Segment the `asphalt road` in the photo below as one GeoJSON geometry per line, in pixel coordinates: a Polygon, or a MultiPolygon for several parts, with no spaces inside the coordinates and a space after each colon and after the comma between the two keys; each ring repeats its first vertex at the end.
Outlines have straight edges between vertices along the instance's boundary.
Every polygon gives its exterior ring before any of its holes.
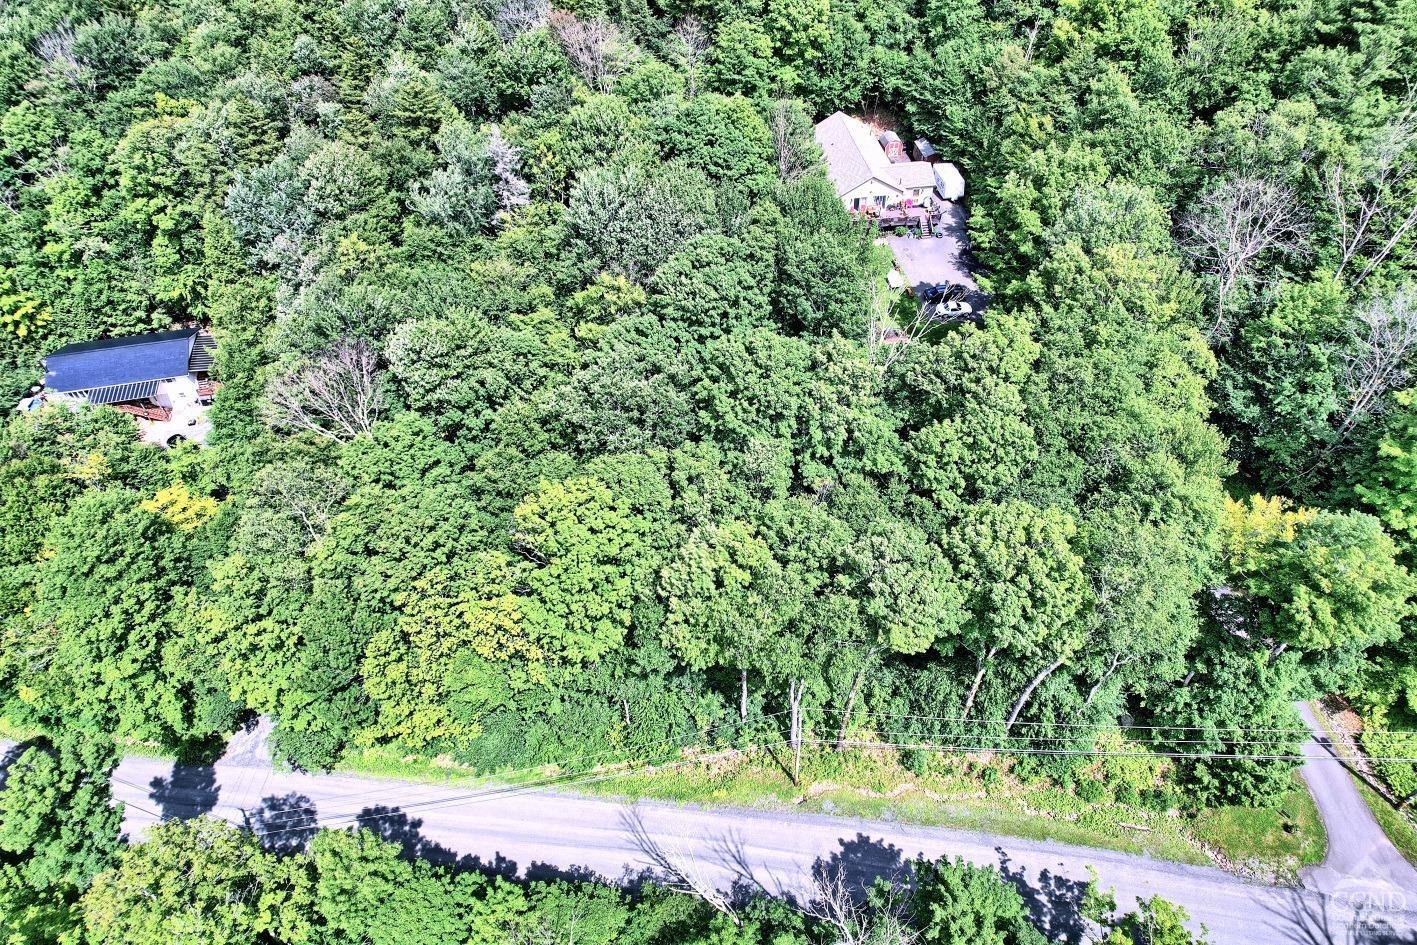
{"type": "MultiPolygon", "coordinates": [[[[472,790],[339,776],[276,772],[244,749],[212,766],[178,768],[154,759],[127,758],[116,773],[115,795],[127,804],[126,827],[134,838],[159,817],[184,817],[204,813],[253,826],[270,846],[298,847],[316,827],[360,823],[430,860],[538,877],[595,876],[616,881],[639,875],[652,865],[645,844],[686,859],[724,889],[735,883],[759,886],[775,893],[799,893],[814,863],[833,863],[858,882],[891,872],[916,855],[957,857],[998,867],[1023,893],[1054,941],[1080,942],[1084,929],[1077,911],[1091,865],[1125,908],[1138,897],[1160,895],[1183,905],[1216,945],[1333,945],[1340,943],[1417,943],[1417,895],[1335,875],[1323,892],[1279,889],[1247,883],[1218,870],[1184,866],[1106,851],[952,831],[806,815],[694,809],[643,803],[632,808],[612,801],[514,789],[472,790]]],[[[1339,767],[1316,758],[1309,764],[1339,767]]]]}
{"type": "Polygon", "coordinates": [[[974,280],[967,228],[968,214],[964,207],[957,203],[945,202],[941,228],[943,236],[922,238],[889,236],[885,239],[908,283],[918,297],[926,286],[941,282],[963,285],[967,291],[965,298],[977,312],[983,312],[989,301],[974,280]]]}

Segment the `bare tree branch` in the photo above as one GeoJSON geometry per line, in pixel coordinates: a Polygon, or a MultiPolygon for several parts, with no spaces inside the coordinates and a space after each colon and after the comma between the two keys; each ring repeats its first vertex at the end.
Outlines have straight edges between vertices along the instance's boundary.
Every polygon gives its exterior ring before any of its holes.
{"type": "Polygon", "coordinates": [[[718,889],[704,865],[678,840],[660,841],[650,835],[639,809],[629,808],[622,817],[622,823],[631,835],[637,847],[668,886],[701,899],[711,907],[727,916],[737,925],[741,925],[741,919],[729,895],[718,889]]]}
{"type": "Polygon", "coordinates": [[[890,291],[882,293],[879,281],[872,279],[866,284],[869,296],[867,350],[870,362],[878,365],[882,379],[908,350],[909,346],[917,342],[931,326],[931,320],[927,317],[923,308],[904,326],[895,326],[888,317],[895,293],[890,291]]]}
{"type": "Polygon", "coordinates": [[[1327,198],[1336,220],[1340,261],[1336,273],[1340,278],[1354,261],[1364,260],[1364,266],[1352,283],[1355,287],[1363,282],[1387,259],[1417,223],[1417,108],[1410,98],[1404,108],[1367,141],[1354,165],[1338,161],[1324,168],[1323,177],[1327,198]]]}
{"type": "Polygon", "coordinates": [[[1266,254],[1293,254],[1302,251],[1308,228],[1307,218],[1301,211],[1293,188],[1260,178],[1239,177],[1215,186],[1201,196],[1181,222],[1184,247],[1216,283],[1215,322],[1208,334],[1211,338],[1223,335],[1226,325],[1226,306],[1235,291],[1254,281],[1256,261],[1266,254]]]}
{"type": "Polygon", "coordinates": [[[501,211],[506,212],[526,205],[529,201],[529,184],[519,175],[521,155],[519,150],[504,139],[498,126],[492,125],[488,134],[487,147],[493,162],[495,178],[493,185],[501,211]]]}
{"type": "Polygon", "coordinates": [[[853,890],[842,869],[822,866],[813,871],[812,888],[807,902],[801,911],[826,925],[832,932],[832,945],[912,945],[919,935],[905,923],[901,910],[893,900],[882,908],[874,908],[853,890]]]}
{"type": "Polygon", "coordinates": [[[510,43],[519,36],[537,29],[546,24],[551,12],[550,0],[504,0],[492,15],[492,24],[503,43],[510,43]]]}
{"type": "Polygon", "coordinates": [[[307,432],[338,441],[348,440],[371,429],[382,411],[383,403],[376,353],[365,340],[343,338],[289,371],[273,378],[267,389],[266,419],[274,428],[300,432],[307,432]]]}
{"type": "Polygon", "coordinates": [[[627,48],[620,30],[610,21],[602,17],[583,19],[568,11],[556,10],[549,15],[548,23],[570,60],[591,88],[599,92],[608,92],[625,65],[627,48]]]}
{"type": "Polygon", "coordinates": [[[1359,309],[1351,329],[1351,346],[1346,356],[1342,384],[1349,405],[1338,430],[1340,440],[1345,438],[1362,419],[1381,410],[1383,399],[1388,392],[1407,383],[1410,377],[1408,357],[1417,341],[1417,296],[1411,286],[1404,286],[1388,297],[1372,299],[1359,309]]]}
{"type": "Polygon", "coordinates": [[[816,165],[816,158],[813,152],[815,145],[805,119],[798,121],[791,102],[779,99],[774,105],[769,118],[769,125],[773,140],[778,179],[785,183],[799,179],[816,165]]]}
{"type": "Polygon", "coordinates": [[[685,97],[692,98],[697,94],[699,71],[711,45],[710,37],[701,19],[691,14],[684,17],[675,25],[670,43],[670,49],[685,71],[685,97]]]}
{"type": "Polygon", "coordinates": [[[35,41],[35,52],[45,64],[46,68],[74,88],[93,92],[96,87],[92,79],[84,79],[81,63],[74,51],[77,35],[67,19],[57,24],[53,29],[39,35],[35,41]]]}

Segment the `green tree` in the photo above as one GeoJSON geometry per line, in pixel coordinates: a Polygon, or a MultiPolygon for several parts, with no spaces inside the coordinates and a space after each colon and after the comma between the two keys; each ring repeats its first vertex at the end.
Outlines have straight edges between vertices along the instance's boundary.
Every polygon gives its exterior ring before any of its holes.
{"type": "Polygon", "coordinates": [[[591,170],[579,178],[572,189],[565,221],[574,251],[590,272],[603,271],[619,274],[639,283],[646,282],[681,242],[711,227],[715,196],[700,173],[671,165],[652,168],[623,163],[591,170]]]}
{"type": "Polygon", "coordinates": [[[37,690],[45,709],[69,718],[101,718],[121,735],[161,739],[169,744],[202,732],[191,716],[192,692],[179,612],[186,568],[185,539],[167,519],[141,508],[131,495],[117,490],[82,495],[55,525],[46,543],[51,552],[38,572],[36,602],[28,618],[32,640],[52,640],[52,656],[34,676],[21,681],[37,690]]]}
{"type": "Polygon", "coordinates": [[[52,739],[40,737],[19,747],[8,767],[0,797],[0,861],[10,859],[21,882],[34,891],[53,893],[81,891],[118,856],[122,843],[120,832],[122,808],[112,803],[109,779],[119,760],[113,740],[104,732],[91,733],[73,730],[52,739]]]}
{"type": "Polygon", "coordinates": [[[964,588],[968,615],[962,630],[961,644],[976,658],[976,671],[960,715],[967,717],[991,663],[1001,651],[1031,663],[1043,658],[1045,665],[1024,690],[1009,716],[1011,723],[1038,684],[1075,654],[1082,641],[1080,615],[1089,600],[1081,560],[1071,547],[1077,528],[1070,516],[1055,509],[1040,509],[1023,502],[1012,501],[999,504],[984,503],[969,509],[949,537],[964,588]]]}
{"type": "Polygon", "coordinates": [[[217,945],[235,945],[267,937],[286,942],[310,941],[310,882],[298,860],[281,860],[261,850],[254,835],[204,817],[183,821],[169,821],[152,827],[145,842],[126,848],[114,868],[99,875],[81,900],[85,939],[100,945],[166,945],[186,937],[217,945]]]}
{"type": "Polygon", "coordinates": [[[1292,646],[1307,653],[1364,649],[1396,639],[1401,622],[1409,613],[1415,586],[1406,569],[1397,560],[1397,547],[1375,518],[1360,512],[1288,511],[1281,500],[1267,501],[1255,495],[1248,505],[1233,501],[1227,503],[1224,562],[1232,589],[1238,593],[1222,619],[1239,618],[1247,631],[1267,642],[1275,656],[1292,646]]]}
{"type": "Polygon", "coordinates": [[[634,512],[626,499],[614,497],[604,483],[592,477],[577,477],[557,483],[546,483],[515,509],[514,545],[537,566],[524,577],[531,593],[523,606],[527,633],[532,643],[550,656],[574,663],[595,661],[620,644],[630,621],[630,606],[643,573],[637,566],[643,552],[645,523],[634,512]]]}
{"type": "Polygon", "coordinates": [[[912,864],[915,886],[908,901],[910,919],[922,942],[933,945],[1043,945],[1045,938],[1030,924],[1027,908],[1019,892],[1000,877],[996,871],[966,863],[962,860],[933,862],[921,859],[912,864]]]}
{"type": "Polygon", "coordinates": [[[1417,408],[1417,395],[1410,389],[1393,394],[1393,407],[1383,419],[1383,431],[1372,454],[1354,460],[1354,492],[1363,503],[1372,509],[1385,526],[1410,543],[1417,535],[1417,408]]]}
{"type": "Polygon", "coordinates": [[[764,666],[799,602],[788,590],[786,575],[767,544],[744,522],[729,522],[698,528],[660,574],[660,592],[666,602],[667,611],[661,635],[665,645],[690,666],[701,668],[717,665],[735,668],[740,673],[739,710],[741,719],[748,717],[749,671],[764,666]]]}
{"type": "Polygon", "coordinates": [[[774,65],[772,40],[751,18],[735,18],[723,22],[718,28],[709,55],[709,75],[712,86],[724,94],[739,94],[756,99],[771,94],[779,81],[779,69],[774,65]]]}

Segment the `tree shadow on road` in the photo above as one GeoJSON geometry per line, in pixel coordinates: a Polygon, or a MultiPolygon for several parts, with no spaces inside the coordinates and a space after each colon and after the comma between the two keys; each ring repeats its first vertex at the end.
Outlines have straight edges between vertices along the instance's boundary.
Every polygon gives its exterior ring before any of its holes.
{"type": "Polygon", "coordinates": [[[263,799],[258,807],[246,813],[246,826],[256,837],[263,849],[281,855],[290,855],[304,850],[318,830],[316,808],[309,796],[293,792],[282,796],[271,795],[263,799]]]}
{"type": "Polygon", "coordinates": [[[873,839],[862,833],[857,833],[855,838],[838,840],[841,849],[827,858],[818,858],[812,865],[813,875],[840,875],[851,892],[862,897],[879,878],[894,884],[902,884],[908,879],[909,867],[903,849],[880,839],[873,839]]]}
{"type": "Polygon", "coordinates": [[[408,860],[422,859],[439,866],[458,868],[464,868],[457,853],[449,848],[427,838],[422,833],[423,820],[411,817],[399,808],[377,805],[362,810],[356,817],[356,824],[385,840],[400,846],[402,856],[408,860]]]}
{"type": "MultiPolygon", "coordinates": [[[[1286,941],[1295,945],[1417,945],[1417,932],[1396,929],[1383,914],[1383,910],[1360,904],[1346,905],[1333,897],[1296,889],[1278,891],[1276,896],[1259,898],[1259,904],[1275,919],[1270,924],[1286,941]]],[[[1410,926],[1410,917],[1402,924],[1410,926]]]]}
{"type": "Polygon", "coordinates": [[[1013,868],[1011,859],[1000,846],[994,850],[999,856],[999,872],[1002,878],[1015,887],[1023,898],[1033,920],[1050,942],[1075,944],[1081,942],[1088,928],[1082,914],[1083,899],[1088,886],[1087,882],[1056,875],[1045,869],[1040,872],[1037,884],[1031,883],[1024,868],[1013,868]]]}
{"type": "Polygon", "coordinates": [[[527,868],[524,874],[524,880],[532,882],[547,882],[560,881],[574,883],[586,883],[605,884],[609,881],[595,870],[585,866],[574,866],[563,868],[547,863],[533,861],[527,868]]]}
{"type": "Polygon", "coordinates": [[[216,807],[220,793],[214,766],[207,764],[203,765],[176,765],[170,777],[155,777],[149,783],[151,801],[158,806],[163,819],[190,819],[211,811],[216,807]]]}
{"type": "MultiPolygon", "coordinates": [[[[497,852],[486,861],[480,855],[462,855],[442,844],[428,838],[422,833],[423,821],[396,807],[377,805],[363,809],[356,817],[356,826],[367,830],[387,842],[398,844],[403,859],[424,861],[459,872],[477,872],[489,878],[517,879],[520,874],[518,863],[497,852]]],[[[521,879],[539,881],[606,882],[605,878],[590,867],[574,865],[564,868],[533,860],[521,879]]]]}

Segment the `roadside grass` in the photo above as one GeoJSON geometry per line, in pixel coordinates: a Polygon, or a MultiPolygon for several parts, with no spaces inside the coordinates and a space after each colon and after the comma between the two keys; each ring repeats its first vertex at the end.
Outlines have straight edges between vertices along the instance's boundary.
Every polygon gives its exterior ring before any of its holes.
{"type": "Polygon", "coordinates": [[[0,740],[19,743],[35,737],[40,733],[38,729],[28,728],[17,725],[7,718],[0,716],[0,740]]]}
{"type": "Polygon", "coordinates": [[[670,770],[629,774],[577,788],[584,792],[630,800],[648,799],[764,810],[786,810],[961,829],[1109,849],[1194,865],[1219,866],[1258,879],[1291,880],[1302,866],[1322,861],[1327,841],[1315,805],[1298,778],[1277,809],[1219,808],[1190,817],[1177,812],[1121,803],[1108,791],[1090,790],[1090,802],[1051,782],[1024,782],[993,766],[981,767],[964,758],[941,758],[923,774],[912,773],[889,752],[867,752],[842,757],[829,752],[804,759],[802,788],[793,787],[783,759],[762,754],[682,766],[670,770]]]}
{"type": "Polygon", "coordinates": [[[468,787],[487,784],[510,785],[525,784],[541,780],[555,773],[554,767],[550,766],[530,771],[502,772],[492,774],[480,773],[471,767],[456,762],[447,756],[429,757],[385,747],[377,747],[360,750],[348,750],[332,770],[336,774],[346,774],[431,784],[448,784],[468,787]]]}
{"type": "Polygon", "coordinates": [[[1321,863],[1326,852],[1327,836],[1316,805],[1299,775],[1294,772],[1294,789],[1285,793],[1276,808],[1249,808],[1232,806],[1203,810],[1192,819],[1191,830],[1196,839],[1225,858],[1242,864],[1249,860],[1259,863],[1290,863],[1295,868],[1321,863]]]}
{"type": "Polygon", "coordinates": [[[1417,829],[1407,815],[1393,807],[1391,803],[1361,779],[1349,772],[1383,832],[1409,863],[1417,867],[1417,829]]]}

